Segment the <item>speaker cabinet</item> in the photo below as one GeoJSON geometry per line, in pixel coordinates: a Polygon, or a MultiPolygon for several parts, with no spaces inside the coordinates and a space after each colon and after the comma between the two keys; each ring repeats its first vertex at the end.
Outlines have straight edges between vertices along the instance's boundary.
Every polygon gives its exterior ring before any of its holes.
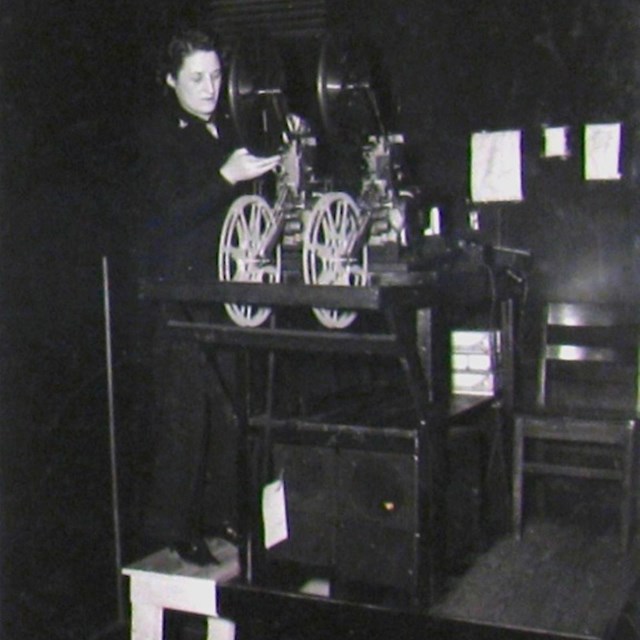
{"type": "Polygon", "coordinates": [[[337,500],[338,508],[338,528],[336,552],[336,572],[340,579],[384,586],[410,591],[416,588],[419,535],[419,508],[417,455],[371,451],[343,450],[338,455],[338,467],[339,489],[337,500]]]}
{"type": "MultiPolygon", "coordinates": [[[[418,578],[426,544],[423,529],[429,507],[420,489],[421,462],[411,438],[380,437],[362,441],[360,449],[355,442],[311,444],[275,442],[272,446],[273,471],[276,476],[282,474],[286,488],[289,538],[267,551],[267,559],[290,561],[309,567],[323,567],[342,584],[351,583],[369,585],[414,593],[418,587],[418,578]]],[[[449,440],[449,472],[446,490],[447,528],[443,533],[441,560],[456,571],[463,566],[482,542],[483,532],[480,520],[482,472],[477,438],[460,437],[449,440]]]]}
{"type": "Polygon", "coordinates": [[[289,538],[268,551],[271,559],[292,561],[329,569],[338,579],[410,590],[415,586],[419,531],[418,526],[418,473],[416,457],[410,454],[333,448],[329,447],[276,443],[272,450],[274,474],[283,476],[286,491],[289,538]]]}

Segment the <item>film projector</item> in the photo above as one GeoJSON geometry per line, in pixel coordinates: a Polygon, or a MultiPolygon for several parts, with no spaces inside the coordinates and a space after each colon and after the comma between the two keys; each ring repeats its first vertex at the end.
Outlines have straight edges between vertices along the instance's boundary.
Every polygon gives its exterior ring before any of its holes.
{"type": "MultiPolygon", "coordinates": [[[[250,293],[262,301],[290,285],[292,297],[304,290],[304,304],[290,306],[313,310],[311,321],[322,330],[302,331],[269,323],[269,329],[252,331],[269,321],[273,308],[259,302],[225,302],[226,313],[237,326],[215,334],[220,340],[236,335],[249,343],[275,349],[299,344],[302,351],[352,354],[353,358],[379,356],[415,363],[414,340],[405,338],[410,329],[402,303],[425,283],[420,278],[432,276],[414,245],[422,243],[419,190],[406,186],[402,136],[392,131],[370,53],[361,41],[332,35],[319,42],[312,82],[299,81],[313,97],[313,108],[298,109],[285,88],[285,74],[276,47],[261,39],[239,43],[231,59],[227,90],[230,114],[243,145],[257,155],[279,154],[282,160],[276,174],[254,182],[254,192],[238,197],[229,207],[222,227],[218,255],[219,279],[224,283],[255,283],[265,285],[250,293]],[[354,301],[360,292],[366,294],[379,285],[386,290],[385,301],[371,307],[354,301]],[[359,316],[382,311],[363,332],[349,330],[359,316]],[[344,339],[353,333],[353,342],[346,348],[344,339]]],[[[423,443],[414,426],[415,408],[422,412],[422,401],[410,402],[402,394],[386,405],[387,396],[368,391],[351,399],[332,392],[325,396],[322,384],[316,386],[304,427],[295,418],[251,413],[246,426],[253,467],[244,475],[253,479],[248,502],[253,508],[277,468],[286,480],[288,534],[274,545],[260,544],[266,519],[255,511],[251,513],[246,555],[251,575],[278,579],[280,569],[306,572],[318,568],[320,577],[329,574],[333,594],[356,589],[390,591],[405,599],[424,589],[429,539],[423,521],[427,476],[437,466],[422,464],[423,443]],[[384,428],[385,418],[394,426],[384,428]]],[[[429,388],[419,366],[400,366],[400,376],[417,395],[429,388]]],[[[275,397],[274,379],[267,376],[264,388],[269,399],[275,397]]],[[[396,365],[384,360],[385,376],[396,365]]],[[[447,249],[438,237],[432,246],[447,249]]],[[[433,316],[424,313],[424,326],[433,316]]]]}
{"type": "MultiPolygon", "coordinates": [[[[410,242],[410,212],[416,191],[402,186],[403,169],[401,161],[402,135],[388,131],[365,47],[345,38],[327,36],[320,44],[315,76],[315,117],[312,122],[289,110],[282,61],[274,44],[259,39],[237,45],[232,57],[227,89],[231,117],[243,144],[257,154],[279,154],[283,157],[268,196],[259,184],[255,193],[239,196],[228,209],[219,241],[218,263],[219,279],[224,282],[281,283],[295,281],[310,285],[356,287],[370,285],[372,277],[401,262],[410,242]],[[328,145],[337,139],[356,141],[359,184],[347,190],[333,190],[334,175],[317,176],[319,142],[328,145]]],[[[235,325],[257,328],[268,320],[272,309],[255,305],[225,304],[226,312],[235,325]]],[[[313,312],[320,324],[329,329],[344,329],[352,325],[358,314],[350,310],[314,308],[313,312]]]]}
{"type": "MultiPolygon", "coordinates": [[[[242,145],[257,155],[280,155],[278,170],[251,183],[251,190],[230,203],[219,236],[218,277],[223,286],[206,288],[207,301],[221,302],[234,326],[177,321],[172,324],[208,344],[243,348],[241,385],[242,473],[246,521],[242,549],[247,576],[256,581],[289,579],[288,571],[328,579],[332,595],[370,599],[394,597],[403,602],[434,592],[442,561],[445,496],[439,474],[444,459],[452,452],[440,440],[450,388],[448,334],[454,310],[485,309],[492,283],[482,253],[469,251],[452,237],[452,223],[441,236],[425,213],[423,194],[406,179],[403,135],[396,131],[372,50],[350,36],[330,35],[318,42],[317,52],[304,51],[312,73],[296,78],[288,58],[286,70],[275,43],[259,38],[238,42],[230,60],[227,90],[228,110],[242,145]],[[286,482],[286,534],[275,541],[266,534],[273,522],[264,513],[264,490],[286,482]],[[329,355],[313,359],[313,371],[306,358],[282,358],[284,365],[277,369],[274,354],[279,352],[329,355]],[[254,370],[249,357],[254,351],[267,352],[268,362],[254,370]],[[296,323],[276,322],[275,307],[289,311],[296,323]],[[341,372],[333,379],[335,354],[340,357],[341,372]],[[296,95],[284,81],[294,75],[296,95]]],[[[467,464],[472,490],[463,494],[457,527],[476,533],[476,464],[467,464]]]]}

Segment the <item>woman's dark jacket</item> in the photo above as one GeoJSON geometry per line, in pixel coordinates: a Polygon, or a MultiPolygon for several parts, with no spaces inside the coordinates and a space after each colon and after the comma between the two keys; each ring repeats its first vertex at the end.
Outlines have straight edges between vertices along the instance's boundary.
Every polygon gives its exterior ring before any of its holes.
{"type": "Polygon", "coordinates": [[[215,279],[217,275],[217,252],[219,235],[228,207],[238,192],[220,175],[219,170],[237,143],[228,119],[216,123],[220,134],[219,140],[211,134],[204,122],[182,110],[174,99],[170,99],[142,128],[138,141],[138,161],[135,179],[138,196],[138,259],[140,263],[139,275],[146,278],[179,279],[215,279]]]}

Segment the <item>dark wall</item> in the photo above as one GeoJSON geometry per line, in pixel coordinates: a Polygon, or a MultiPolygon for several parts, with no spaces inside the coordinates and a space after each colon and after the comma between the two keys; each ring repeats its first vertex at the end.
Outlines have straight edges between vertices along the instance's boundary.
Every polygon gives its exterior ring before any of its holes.
{"type": "Polygon", "coordinates": [[[564,4],[551,0],[461,0],[446,3],[409,0],[402,2],[356,0],[348,3],[331,2],[334,23],[373,38],[382,49],[401,107],[401,121],[415,172],[427,195],[450,202],[453,217],[470,208],[468,181],[469,135],[476,130],[522,129],[524,139],[524,203],[480,205],[481,223],[493,241],[534,251],[530,282],[532,297],[636,298],[640,238],[637,217],[639,160],[637,111],[640,104],[640,5],[632,0],[578,0],[564,4]],[[623,179],[614,183],[587,183],[582,179],[581,128],[586,122],[623,122],[623,179]],[[540,159],[543,124],[571,126],[572,157],[566,161],[540,159]]]}
{"type": "MultiPolygon", "coordinates": [[[[64,0],[2,0],[0,14],[0,455],[0,636],[4,638],[88,637],[115,616],[112,526],[101,265],[102,255],[110,257],[112,282],[117,282],[113,250],[121,245],[126,214],[119,206],[119,191],[123,183],[126,130],[131,111],[136,65],[137,30],[133,4],[125,1],[80,3],[64,0]]],[[[127,452],[130,430],[119,404],[118,439],[121,454],[127,452]]],[[[117,390],[123,390],[121,341],[115,341],[117,390]]]]}

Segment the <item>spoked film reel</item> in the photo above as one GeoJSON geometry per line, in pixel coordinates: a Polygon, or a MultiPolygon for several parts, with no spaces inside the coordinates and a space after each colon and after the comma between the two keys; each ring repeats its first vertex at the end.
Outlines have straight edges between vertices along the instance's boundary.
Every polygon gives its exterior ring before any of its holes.
{"type": "MultiPolygon", "coordinates": [[[[273,241],[273,230],[276,224],[273,210],[264,198],[254,195],[245,195],[235,200],[228,211],[221,232],[218,255],[218,264],[219,280],[228,282],[279,283],[281,279],[281,250],[279,245],[273,241]]],[[[256,327],[261,325],[270,317],[271,308],[250,305],[226,303],[224,309],[235,324],[246,327],[256,327]]]]}
{"type": "MultiPolygon", "coordinates": [[[[366,244],[366,222],[352,197],[343,192],[334,192],[321,195],[312,210],[303,245],[303,275],[305,284],[318,285],[349,286],[366,286],[368,278],[368,250],[366,244]]],[[[333,329],[343,329],[349,327],[356,319],[357,313],[350,310],[314,308],[313,313],[323,326],[333,329]]]]}
{"type": "Polygon", "coordinates": [[[282,134],[287,129],[286,118],[288,110],[284,92],[285,77],[281,58],[273,42],[263,37],[256,37],[240,41],[236,46],[231,59],[227,92],[231,116],[236,130],[243,144],[258,155],[270,155],[278,152],[282,142],[282,134]]]}

